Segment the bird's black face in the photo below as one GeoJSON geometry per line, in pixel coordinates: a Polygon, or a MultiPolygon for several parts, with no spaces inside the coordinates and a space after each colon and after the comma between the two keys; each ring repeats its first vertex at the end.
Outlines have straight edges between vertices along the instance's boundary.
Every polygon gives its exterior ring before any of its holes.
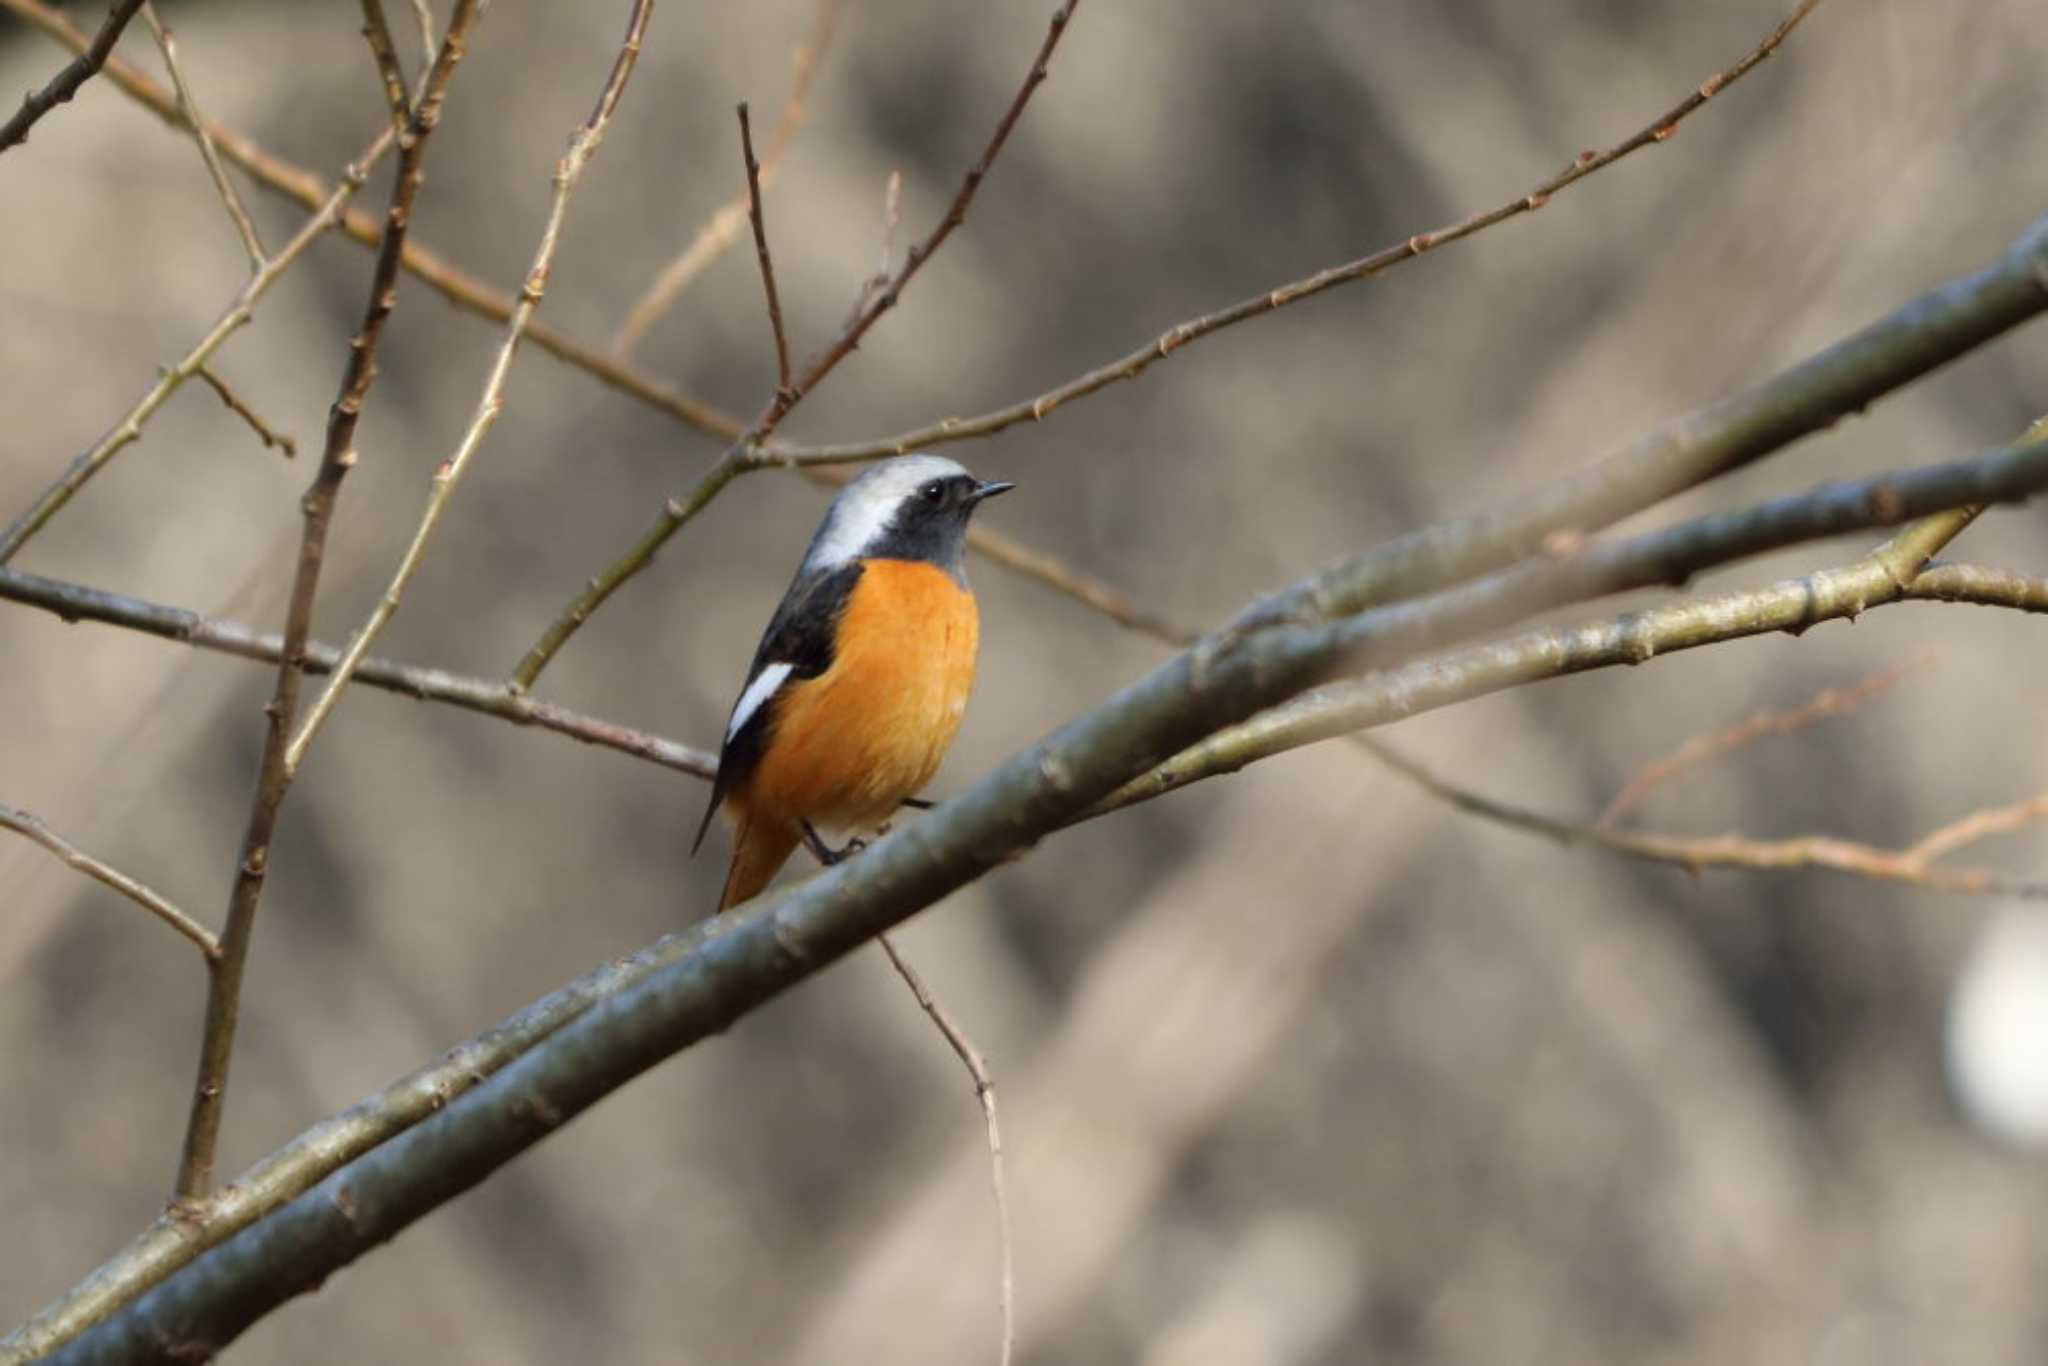
{"type": "Polygon", "coordinates": [[[897,558],[929,560],[951,570],[959,565],[966,526],[975,508],[983,501],[1014,488],[1008,482],[984,482],[966,474],[933,476],[921,482],[899,503],[875,552],[897,558]]]}

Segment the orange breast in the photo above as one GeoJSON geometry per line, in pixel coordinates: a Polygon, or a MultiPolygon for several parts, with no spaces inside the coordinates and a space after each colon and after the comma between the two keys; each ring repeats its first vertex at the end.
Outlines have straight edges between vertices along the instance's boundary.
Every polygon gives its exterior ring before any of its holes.
{"type": "Polygon", "coordinates": [[[837,827],[864,828],[886,823],[901,802],[931,781],[957,731],[973,683],[978,645],[978,614],[973,597],[945,572],[926,562],[871,559],[849,597],[839,627],[834,663],[824,674],[788,687],[779,702],[773,736],[744,791],[733,793],[733,804],[770,823],[808,819],[837,827]]]}

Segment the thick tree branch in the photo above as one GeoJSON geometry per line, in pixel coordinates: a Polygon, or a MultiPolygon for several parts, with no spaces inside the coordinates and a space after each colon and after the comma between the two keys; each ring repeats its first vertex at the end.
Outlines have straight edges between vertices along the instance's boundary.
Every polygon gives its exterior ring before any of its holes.
{"type": "Polygon", "coordinates": [[[502,410],[506,383],[516,352],[542,300],[559,243],[568,203],[582,174],[599,147],[639,55],[653,0],[636,0],[630,10],[626,34],[593,111],[572,136],[568,150],[557,164],[549,213],[526,280],[471,421],[453,454],[436,469],[424,513],[394,575],[368,619],[352,636],[341,659],[287,747],[284,766],[287,777],[297,771],[309,747],[380,632],[390,622],[461,477],[502,410]]]}
{"type": "Polygon", "coordinates": [[[399,157],[383,244],[376,260],[362,323],[350,344],[339,396],[332,406],[321,464],[302,503],[304,529],[287,609],[282,656],[272,697],[266,708],[265,743],[221,938],[221,952],[209,984],[197,1078],[178,1170],[176,1193],[181,1198],[195,1197],[209,1190],[239,1012],[241,982],[268,867],[275,825],[291,780],[287,753],[328,533],[342,481],[358,457],[352,441],[363,404],[374,379],[377,346],[396,300],[395,283],[403,241],[422,179],[422,153],[437,124],[448,84],[465,51],[470,28],[479,13],[479,0],[459,0],[420,99],[403,133],[397,135],[399,157]]]}
{"type": "Polygon", "coordinates": [[[219,958],[220,947],[212,932],[156,891],[80,849],[33,814],[0,804],[0,828],[10,829],[36,843],[69,866],[108,887],[150,912],[196,946],[210,966],[219,958]]]}
{"type": "Polygon", "coordinates": [[[44,87],[25,96],[21,108],[0,127],[0,153],[25,142],[33,125],[58,105],[70,101],[81,87],[102,69],[121,34],[145,0],[119,0],[111,8],[98,33],[77,57],[44,87]]]}

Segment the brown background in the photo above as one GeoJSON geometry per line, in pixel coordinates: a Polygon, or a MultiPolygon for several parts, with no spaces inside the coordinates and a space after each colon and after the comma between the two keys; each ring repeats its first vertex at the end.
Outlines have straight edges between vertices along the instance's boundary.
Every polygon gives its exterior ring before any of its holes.
{"type": "MultiPolygon", "coordinates": [[[[1942,1073],[1943,1010],[1989,905],[1821,875],[1688,877],[1556,848],[1448,813],[1345,749],[1326,746],[1061,837],[922,918],[902,940],[993,1061],[1008,1142],[1028,1362],[2017,1362],[2039,1359],[2047,1211],[2038,1160],[1968,1127],[1942,1073]]],[[[1652,422],[1758,378],[1996,251],[2048,202],[2048,35],[2035,0],[1833,0],[1776,59],[1657,147],[1468,244],[1223,335],[1048,421],[949,452],[1020,487],[988,520],[1198,624],[1332,556],[1583,464],[1652,422]]],[[[1783,1],[1413,0],[1277,5],[1090,2],[965,228],[786,434],[848,440],[1021,399],[1197,313],[1506,199],[1662,110],[1777,22],[1783,1]]],[[[235,1352],[247,1361],[964,1362],[993,1355],[994,1226],[979,1119],[956,1064],[872,950],[640,1082],[469,1197],[256,1329],[235,1352]]],[[[714,901],[724,847],[686,859],[701,784],[540,733],[356,689],[291,795],[254,955],[223,1156],[227,1171],[553,986],[699,915],[714,901]]],[[[1896,846],[1964,811],[2048,788],[2040,630],[2022,617],[1915,606],[1462,707],[1389,734],[1487,791],[1590,817],[1638,765],[1683,740],[1941,644],[1941,660],[1862,712],[1704,769],[1641,812],[1658,829],[1829,832],[1896,846]]],[[[0,1322],[20,1320],[154,1215],[171,1179],[203,994],[190,949],[18,840],[0,844],[0,1322]]],[[[192,148],[101,81],[0,161],[0,506],[12,514],[197,337],[239,285],[241,254],[192,148]]],[[[218,920],[255,763],[267,669],[14,608],[0,610],[0,796],[218,920]]],[[[716,453],[715,444],[534,351],[382,650],[483,675],[507,671],[551,614],[716,453]]],[[[851,4],[768,210],[799,352],[828,336],[875,258],[882,182],[901,168],[906,235],[932,222],[1025,68],[1049,5],[851,4]]],[[[739,182],[733,102],[772,123],[811,7],[668,4],[571,220],[545,316],[597,340],[739,182]]],[[[286,466],[194,385],[17,562],[22,568],[273,624],[309,464],[286,466]]],[[[817,490],[771,474],[743,481],[598,618],[543,681],[545,695],[699,744],[714,738],[760,628],[823,505],[817,490]]],[[[416,233],[491,280],[516,282],[541,224],[553,162],[609,66],[624,7],[498,1],[455,82],[416,233]]],[[[340,513],[318,632],[337,639],[370,607],[474,401],[498,333],[407,280],[340,513]]],[[[208,111],[331,176],[381,117],[352,5],[167,4],[208,111]]],[[[984,676],[940,795],[1137,674],[1157,651],[1046,591],[983,564],[984,676]]],[[[2014,338],[1678,509],[1689,511],[2004,442],[2047,404],[2048,333],[2014,338]]],[[[370,260],[332,239],[282,283],[218,366],[275,423],[315,446],[370,260]]],[[[773,374],[751,253],[737,250],[698,283],[640,351],[647,368],[739,412],[762,401],[773,374]]],[[[1967,557],[2039,568],[2040,515],[2001,511],[1959,543],[1967,557]]],[[[0,19],[0,91],[40,86],[62,54],[0,19]]],[[[1841,555],[1816,549],[1711,580],[1757,582],[1841,555]]],[[[252,196],[273,246],[298,211],[252,196]]],[[[2036,837],[1974,855],[2025,870],[2036,837]]],[[[120,51],[158,69],[139,23],[120,51]]]]}

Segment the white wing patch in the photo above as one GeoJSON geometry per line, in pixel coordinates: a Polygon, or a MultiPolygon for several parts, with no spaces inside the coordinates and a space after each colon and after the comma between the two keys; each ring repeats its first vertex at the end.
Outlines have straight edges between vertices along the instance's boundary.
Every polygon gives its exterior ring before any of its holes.
{"type": "Polygon", "coordinates": [[[750,682],[735,705],[725,737],[728,744],[748,721],[773,695],[793,670],[794,665],[785,662],[766,665],[750,682]]]}

